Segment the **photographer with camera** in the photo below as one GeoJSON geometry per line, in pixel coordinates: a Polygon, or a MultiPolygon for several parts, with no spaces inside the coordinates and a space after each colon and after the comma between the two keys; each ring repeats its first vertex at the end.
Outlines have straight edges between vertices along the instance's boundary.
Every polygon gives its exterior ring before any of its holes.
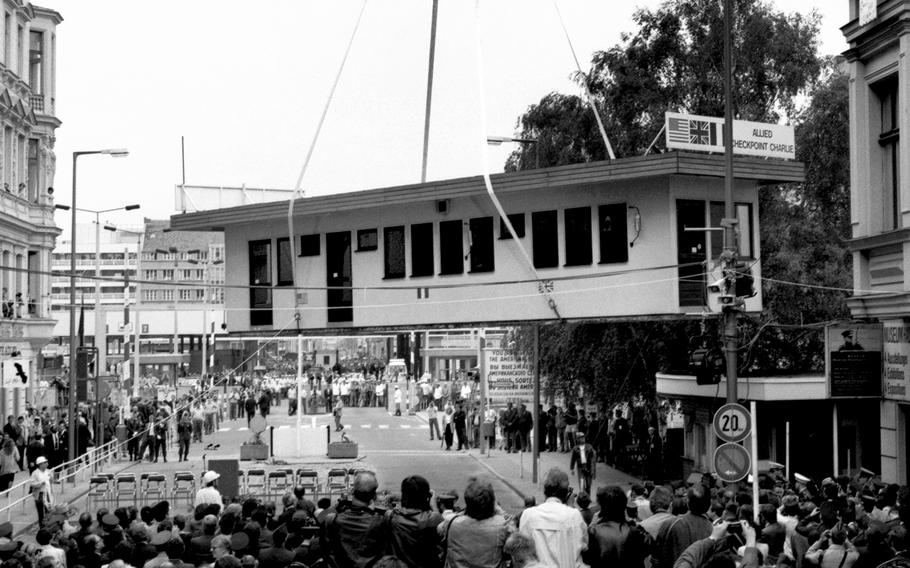
{"type": "Polygon", "coordinates": [[[719,519],[713,525],[711,535],[706,538],[695,542],[685,549],[673,565],[673,568],[701,568],[709,566],[713,568],[756,568],[761,565],[757,545],[755,528],[746,520],[735,521],[719,519]],[[741,542],[743,547],[741,557],[736,551],[741,542]]]}
{"type": "Polygon", "coordinates": [[[839,523],[831,529],[823,531],[818,539],[805,554],[805,559],[812,564],[818,565],[822,568],[851,568],[859,557],[859,553],[853,544],[848,540],[846,531],[842,525],[839,523]]]}

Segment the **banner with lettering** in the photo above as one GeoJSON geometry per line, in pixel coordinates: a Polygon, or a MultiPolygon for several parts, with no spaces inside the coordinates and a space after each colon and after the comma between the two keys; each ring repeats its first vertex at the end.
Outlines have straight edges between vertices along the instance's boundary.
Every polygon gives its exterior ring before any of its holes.
{"type": "Polygon", "coordinates": [[[882,341],[883,329],[881,324],[848,324],[846,325],[834,325],[826,327],[826,360],[829,397],[833,398],[880,397],[882,392],[882,341]]]}
{"type": "Polygon", "coordinates": [[[500,338],[488,337],[485,350],[483,348],[484,366],[488,383],[488,396],[493,407],[505,407],[508,402],[513,402],[516,406],[521,403],[527,404],[529,408],[533,397],[533,366],[531,362],[515,355],[508,345],[503,345],[500,338]]]}
{"type": "MultiPolygon", "coordinates": [[[[795,132],[793,126],[738,120],[733,120],[733,154],[750,155],[774,158],[795,159],[795,132]]],[[[724,149],[723,126],[724,118],[665,112],[665,141],[667,148],[722,153],[724,149]]]]}
{"type": "Polygon", "coordinates": [[[908,379],[910,379],[910,325],[902,320],[887,320],[883,322],[884,378],[884,397],[889,399],[904,400],[910,399],[908,385],[908,379]]]}

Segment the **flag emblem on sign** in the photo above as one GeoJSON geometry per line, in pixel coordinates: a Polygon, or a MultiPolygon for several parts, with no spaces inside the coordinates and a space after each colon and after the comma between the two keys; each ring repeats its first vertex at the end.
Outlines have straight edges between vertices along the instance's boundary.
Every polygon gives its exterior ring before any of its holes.
{"type": "Polygon", "coordinates": [[[668,140],[675,143],[690,144],[713,146],[717,145],[719,124],[713,121],[699,120],[691,120],[686,118],[668,117],[668,140]]]}

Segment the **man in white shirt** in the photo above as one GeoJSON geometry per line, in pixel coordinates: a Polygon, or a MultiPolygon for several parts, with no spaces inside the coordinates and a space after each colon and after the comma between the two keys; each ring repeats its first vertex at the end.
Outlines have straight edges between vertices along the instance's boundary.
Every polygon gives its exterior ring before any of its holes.
{"type": "Polygon", "coordinates": [[[394,416],[401,416],[402,393],[400,389],[398,386],[395,387],[394,396],[395,411],[394,416]]]}
{"type": "Polygon", "coordinates": [[[202,481],[203,487],[196,493],[194,505],[197,507],[201,504],[216,504],[223,507],[222,497],[216,486],[216,480],[221,476],[217,473],[210,470],[203,475],[202,481]]]}
{"type": "Polygon", "coordinates": [[[30,481],[32,494],[35,500],[39,527],[45,527],[45,515],[48,507],[53,504],[53,499],[51,479],[51,474],[47,469],[48,462],[47,458],[43,456],[39,456],[36,460],[36,469],[31,473],[30,481]]]}
{"type": "Polygon", "coordinates": [[[587,549],[588,543],[587,526],[578,510],[565,504],[569,496],[569,478],[566,472],[554,467],[548,472],[544,482],[544,494],[547,500],[540,505],[526,509],[521,514],[519,531],[531,537],[534,541],[541,566],[555,568],[588,568],[582,560],[582,553],[587,549]]]}
{"type": "Polygon", "coordinates": [[[35,553],[36,563],[45,557],[53,560],[54,564],[54,568],[66,568],[67,566],[65,551],[61,548],[56,547],[51,544],[52,535],[47,529],[41,528],[36,534],[35,540],[39,547],[35,553]]]}

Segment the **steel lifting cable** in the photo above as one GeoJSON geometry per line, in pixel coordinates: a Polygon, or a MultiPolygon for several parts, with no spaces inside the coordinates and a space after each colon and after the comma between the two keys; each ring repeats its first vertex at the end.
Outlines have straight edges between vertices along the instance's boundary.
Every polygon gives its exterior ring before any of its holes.
{"type": "Polygon", "coordinates": [[[301,191],[303,180],[332,101],[362,19],[368,0],[364,0],[338,70],[334,80],[305,158],[294,187],[293,193],[289,201],[287,217],[289,236],[291,267],[291,283],[294,284],[296,279],[296,252],[293,221],[294,203],[301,191]]]}
{"type": "Polygon", "coordinates": [[[582,79],[582,85],[586,99],[594,114],[600,133],[605,144],[608,155],[611,160],[617,159],[616,158],[607,136],[603,122],[592,95],[588,87],[587,76],[582,70],[573,44],[558,6],[557,0],[553,0],[553,4],[555,9],[576,65],[577,70],[582,79]]]}
{"type": "MultiPolygon", "coordinates": [[[[480,0],[475,0],[475,31],[477,84],[479,92],[479,108],[481,135],[479,139],[481,143],[482,175],[487,193],[511,236],[511,240],[520,250],[536,280],[539,284],[541,280],[530,256],[518,236],[493,189],[490,175],[486,143],[487,135],[487,123],[485,99],[485,89],[483,77],[483,65],[482,38],[480,27],[480,0]]],[[[543,294],[549,307],[558,319],[562,319],[555,301],[547,290],[542,290],[543,294]]]]}

